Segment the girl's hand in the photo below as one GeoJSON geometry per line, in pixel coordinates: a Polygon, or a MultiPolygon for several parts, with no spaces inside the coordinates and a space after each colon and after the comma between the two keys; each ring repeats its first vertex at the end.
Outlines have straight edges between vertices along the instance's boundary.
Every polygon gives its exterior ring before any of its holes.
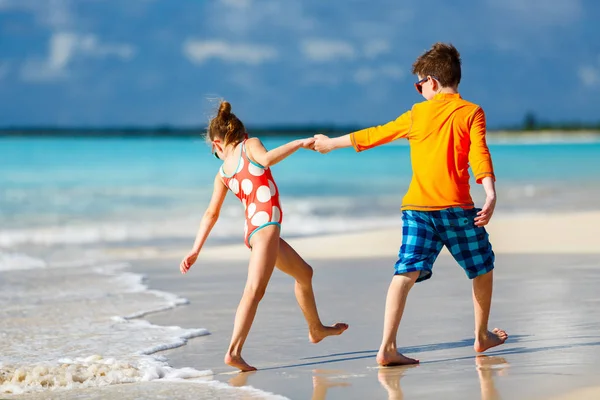
{"type": "Polygon", "coordinates": [[[196,261],[198,256],[198,252],[194,251],[191,251],[182,261],[180,265],[180,270],[182,274],[184,274],[188,272],[191,267],[196,261]]]}
{"type": "Polygon", "coordinates": [[[307,149],[314,150],[314,146],[315,140],[314,138],[308,138],[304,139],[301,139],[300,142],[301,143],[301,147],[307,149]]]}

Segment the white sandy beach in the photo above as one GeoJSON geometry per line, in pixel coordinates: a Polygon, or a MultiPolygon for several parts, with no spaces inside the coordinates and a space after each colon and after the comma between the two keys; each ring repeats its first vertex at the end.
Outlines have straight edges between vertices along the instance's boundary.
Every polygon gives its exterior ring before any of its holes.
{"type": "MultiPolygon", "coordinates": [[[[556,213],[496,214],[487,228],[496,254],[600,254],[600,211],[584,211],[580,212],[556,213]]],[[[398,227],[362,232],[290,239],[287,240],[304,258],[314,260],[367,258],[396,255],[401,241],[401,227],[399,222],[398,227]]],[[[248,249],[242,243],[233,245],[206,247],[202,250],[201,259],[220,261],[243,261],[249,258],[248,249]]],[[[187,248],[166,252],[150,248],[138,248],[116,251],[115,256],[127,258],[161,258],[174,259],[181,258],[187,248]]]]}

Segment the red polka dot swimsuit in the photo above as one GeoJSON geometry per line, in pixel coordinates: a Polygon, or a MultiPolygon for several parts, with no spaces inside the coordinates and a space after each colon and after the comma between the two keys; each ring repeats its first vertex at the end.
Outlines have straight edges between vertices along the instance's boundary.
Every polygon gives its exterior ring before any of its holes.
{"type": "Polygon", "coordinates": [[[266,168],[248,158],[250,157],[246,154],[245,139],[242,143],[242,147],[238,164],[235,172],[231,175],[226,175],[222,165],[220,169],[220,174],[224,183],[241,201],[244,206],[246,219],[245,226],[245,244],[250,248],[250,240],[254,233],[263,228],[270,225],[276,225],[280,226],[283,216],[279,198],[279,193],[270,169],[266,168]]]}

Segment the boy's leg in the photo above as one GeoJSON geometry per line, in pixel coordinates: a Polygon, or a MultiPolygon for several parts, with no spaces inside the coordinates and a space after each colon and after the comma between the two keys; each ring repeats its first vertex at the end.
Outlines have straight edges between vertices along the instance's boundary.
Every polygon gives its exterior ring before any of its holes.
{"type": "Polygon", "coordinates": [[[504,343],[508,337],[506,332],[496,328],[490,332],[488,329],[488,321],[490,312],[493,287],[493,270],[482,275],[478,276],[473,279],[473,297],[475,321],[475,338],[474,349],[478,352],[483,352],[490,348],[497,346],[504,343]]]}
{"type": "Polygon", "coordinates": [[[419,270],[403,274],[399,274],[394,276],[388,290],[386,301],[383,334],[382,342],[376,358],[378,364],[384,366],[412,364],[419,363],[417,360],[404,356],[397,351],[396,337],[405,306],[408,293],[413,286],[420,274],[419,270]]]}
{"type": "Polygon", "coordinates": [[[276,263],[276,267],[285,273],[291,276],[295,279],[295,294],[299,305],[307,322],[309,330],[309,340],[313,343],[318,343],[326,337],[343,333],[349,326],[344,323],[337,323],[332,326],[324,326],[319,317],[312,285],[313,270],[289,244],[284,240],[280,238],[279,253],[276,263]]]}
{"type": "Polygon", "coordinates": [[[395,266],[395,273],[387,293],[384,323],[384,329],[382,341],[377,357],[377,362],[381,365],[398,365],[419,363],[418,361],[404,356],[397,351],[396,338],[408,294],[415,282],[426,280],[431,277],[433,264],[443,245],[431,222],[432,212],[412,211],[403,211],[402,216],[403,227],[402,234],[402,244],[399,254],[399,258],[395,266]]]}
{"type": "Polygon", "coordinates": [[[493,273],[495,257],[485,228],[474,226],[474,219],[478,210],[474,208],[465,210],[458,208],[442,210],[440,219],[437,223],[441,238],[455,259],[465,271],[468,277],[473,280],[473,297],[475,320],[475,338],[474,349],[478,352],[482,352],[490,348],[504,343],[508,336],[505,331],[497,328],[488,332],[488,322],[491,306],[493,287],[493,273]]]}
{"type": "Polygon", "coordinates": [[[225,358],[225,363],[242,371],[251,371],[257,369],[246,363],[241,356],[242,349],[254,319],[258,305],[264,294],[273,271],[279,248],[279,227],[269,226],[262,229],[252,237],[252,250],[250,258],[247,281],[243,294],[236,313],[233,332],[231,342],[225,358]]]}

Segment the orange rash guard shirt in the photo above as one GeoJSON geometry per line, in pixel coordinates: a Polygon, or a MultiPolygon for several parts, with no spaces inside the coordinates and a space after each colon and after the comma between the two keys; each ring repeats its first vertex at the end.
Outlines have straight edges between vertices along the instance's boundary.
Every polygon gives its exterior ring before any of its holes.
{"type": "Polygon", "coordinates": [[[479,106],[465,100],[458,94],[439,93],[431,100],[415,104],[413,108],[387,124],[369,128],[351,133],[350,137],[353,147],[359,152],[402,138],[409,139],[413,176],[408,190],[402,202],[402,210],[416,210],[425,211],[438,210],[453,207],[472,208],[474,204],[470,194],[469,173],[469,164],[472,168],[477,184],[485,177],[491,177],[495,180],[492,162],[485,136],[486,132],[485,114],[479,106]]]}

